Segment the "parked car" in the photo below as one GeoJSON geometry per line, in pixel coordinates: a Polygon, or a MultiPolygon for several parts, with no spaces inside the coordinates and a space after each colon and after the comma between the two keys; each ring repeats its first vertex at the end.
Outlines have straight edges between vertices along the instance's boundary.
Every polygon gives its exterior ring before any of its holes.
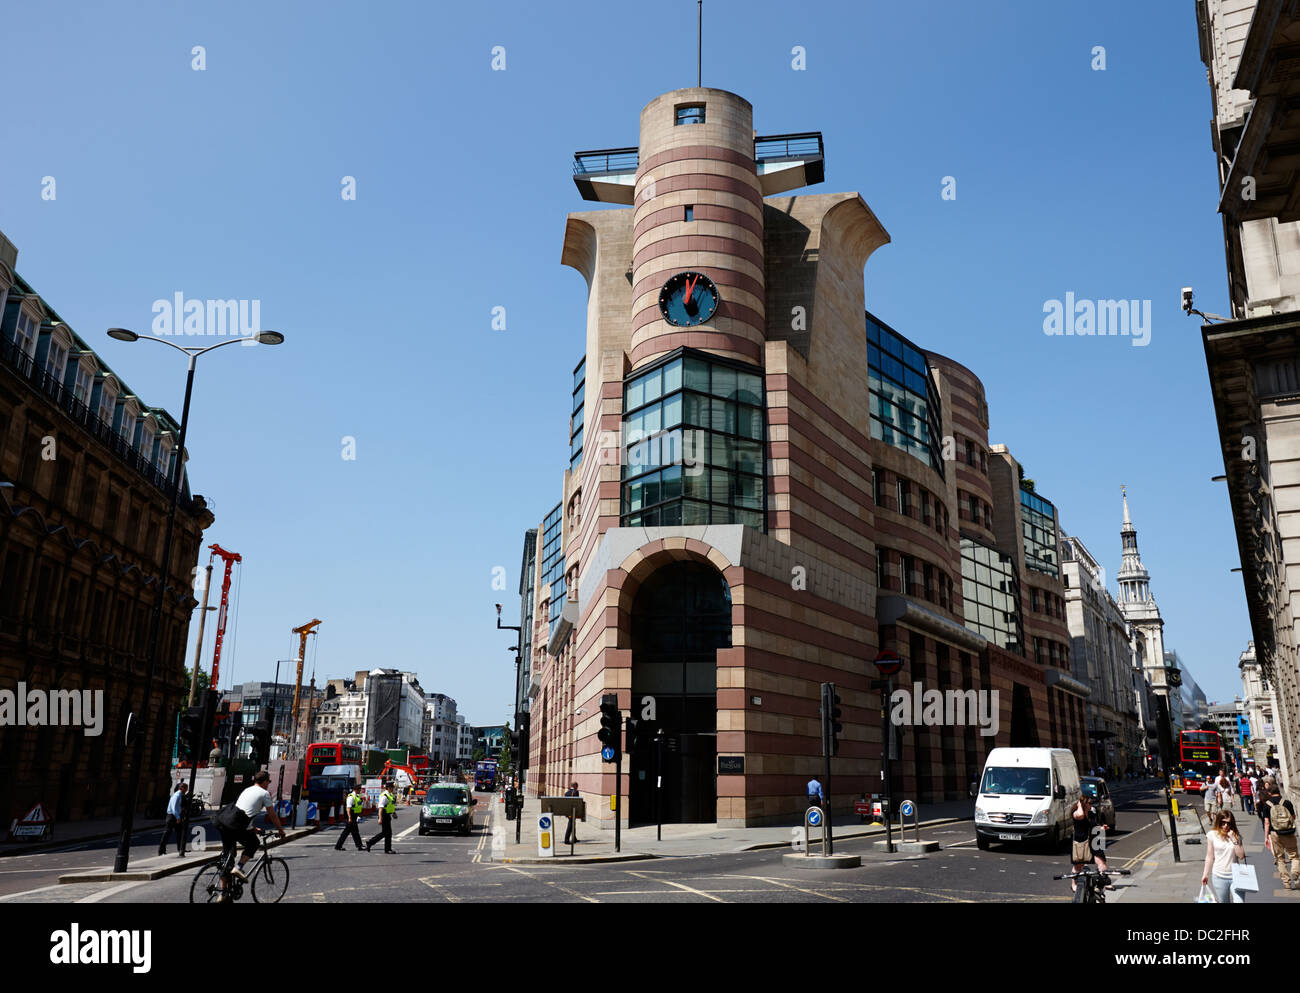
{"type": "Polygon", "coordinates": [[[1116,827],[1116,811],[1106,781],[1099,777],[1081,777],[1080,782],[1081,793],[1091,798],[1100,822],[1105,826],[1108,831],[1114,831],[1116,827]]]}
{"type": "Polygon", "coordinates": [[[1073,835],[1072,811],[1080,795],[1080,781],[1073,753],[1066,749],[1036,748],[995,748],[989,753],[980,783],[971,785],[971,793],[975,798],[975,820],[977,847],[986,851],[992,842],[1038,841],[1054,848],[1060,846],[1073,835]]]}
{"type": "Polygon", "coordinates": [[[419,834],[455,831],[463,835],[470,835],[473,825],[472,807],[479,802],[472,795],[468,786],[463,783],[436,783],[427,790],[420,813],[419,834]]]}

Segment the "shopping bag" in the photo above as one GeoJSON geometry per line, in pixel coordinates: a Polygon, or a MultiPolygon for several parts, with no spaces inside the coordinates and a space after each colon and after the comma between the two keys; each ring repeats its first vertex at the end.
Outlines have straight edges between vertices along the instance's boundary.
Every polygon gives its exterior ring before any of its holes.
{"type": "Polygon", "coordinates": [[[1217,903],[1212,888],[1207,884],[1202,884],[1196,903],[1217,903]]]}
{"type": "Polygon", "coordinates": [[[1233,889],[1243,892],[1258,892],[1259,889],[1255,867],[1244,863],[1234,863],[1232,867],[1233,889]]]}

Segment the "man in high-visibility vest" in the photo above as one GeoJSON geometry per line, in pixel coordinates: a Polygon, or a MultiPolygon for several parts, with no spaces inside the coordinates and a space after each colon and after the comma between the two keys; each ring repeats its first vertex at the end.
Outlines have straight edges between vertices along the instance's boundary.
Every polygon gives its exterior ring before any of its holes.
{"type": "Polygon", "coordinates": [[[379,798],[378,808],[380,816],[380,833],[368,841],[365,850],[370,851],[373,846],[381,840],[384,842],[384,850],[386,854],[392,854],[392,819],[396,812],[396,798],[392,790],[392,784],[388,783],[385,787],[379,798]]]}
{"type": "Polygon", "coordinates": [[[336,845],[336,851],[341,851],[346,841],[350,836],[354,841],[358,851],[362,850],[363,846],[359,833],[359,824],[364,804],[364,795],[361,787],[355,787],[344,800],[345,809],[346,825],[336,845]]]}

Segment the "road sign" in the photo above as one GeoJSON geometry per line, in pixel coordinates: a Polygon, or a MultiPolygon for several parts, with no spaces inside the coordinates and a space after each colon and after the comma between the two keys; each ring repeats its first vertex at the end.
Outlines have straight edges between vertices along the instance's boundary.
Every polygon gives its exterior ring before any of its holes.
{"type": "Polygon", "coordinates": [[[872,804],[867,801],[856,801],[854,804],[854,812],[861,815],[867,815],[872,813],[872,804]]]}
{"type": "Polygon", "coordinates": [[[21,818],[14,821],[10,829],[10,839],[26,838],[33,839],[52,838],[53,819],[42,803],[38,802],[21,818]]]}
{"type": "Polygon", "coordinates": [[[885,676],[889,676],[898,672],[902,666],[902,661],[896,653],[886,649],[879,652],[875,660],[875,665],[880,673],[885,676]]]}
{"type": "Polygon", "coordinates": [[[822,822],[822,813],[820,809],[814,807],[809,810],[807,816],[807,823],[812,826],[820,826],[822,822]]]}
{"type": "Polygon", "coordinates": [[[905,818],[912,817],[915,812],[915,807],[911,800],[904,800],[900,806],[900,815],[905,818]]]}
{"type": "Polygon", "coordinates": [[[613,761],[615,754],[614,749],[610,746],[604,746],[601,753],[603,761],[609,762],[613,761]]]}
{"type": "Polygon", "coordinates": [[[538,854],[542,857],[554,857],[554,842],[553,819],[550,814],[545,813],[538,816],[538,854]]]}

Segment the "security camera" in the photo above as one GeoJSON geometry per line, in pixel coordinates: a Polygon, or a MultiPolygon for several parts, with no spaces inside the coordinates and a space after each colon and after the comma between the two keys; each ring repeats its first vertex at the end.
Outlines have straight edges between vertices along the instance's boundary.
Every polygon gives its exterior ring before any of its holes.
{"type": "Polygon", "coordinates": [[[1190,314],[1193,308],[1193,287],[1183,287],[1181,291],[1182,309],[1186,312],[1190,314]]]}
{"type": "Polygon", "coordinates": [[[502,607],[500,603],[495,604],[497,616],[499,617],[501,614],[502,607]]]}

